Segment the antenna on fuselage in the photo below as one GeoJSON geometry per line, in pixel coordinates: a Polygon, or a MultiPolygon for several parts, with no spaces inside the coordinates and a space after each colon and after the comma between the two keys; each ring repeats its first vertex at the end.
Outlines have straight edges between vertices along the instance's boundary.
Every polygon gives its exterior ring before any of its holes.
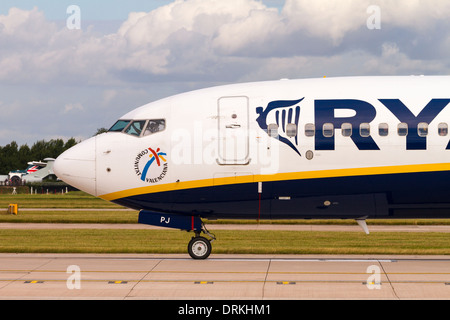
{"type": "Polygon", "coordinates": [[[367,216],[361,218],[355,219],[358,224],[363,230],[366,234],[369,234],[370,233],[367,225],[366,220],[367,216]]]}

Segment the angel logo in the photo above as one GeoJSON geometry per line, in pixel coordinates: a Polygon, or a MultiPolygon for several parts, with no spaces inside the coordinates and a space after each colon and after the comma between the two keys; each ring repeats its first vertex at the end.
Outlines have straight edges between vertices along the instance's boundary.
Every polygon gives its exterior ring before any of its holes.
{"type": "Polygon", "coordinates": [[[163,152],[158,147],[155,152],[155,150],[151,148],[148,148],[141,151],[136,157],[134,166],[136,175],[139,176],[142,181],[150,183],[156,183],[160,181],[164,178],[167,173],[168,168],[168,164],[166,158],[167,154],[163,152]]]}
{"type": "Polygon", "coordinates": [[[298,146],[298,134],[297,134],[301,108],[298,104],[306,98],[304,98],[297,100],[283,100],[270,102],[267,107],[263,110],[263,107],[259,107],[255,110],[259,115],[256,120],[262,130],[263,130],[271,137],[273,137],[284,143],[294,150],[299,155],[301,155],[297,148],[298,146]],[[273,134],[271,128],[272,124],[277,128],[281,128],[282,133],[273,134]]]}

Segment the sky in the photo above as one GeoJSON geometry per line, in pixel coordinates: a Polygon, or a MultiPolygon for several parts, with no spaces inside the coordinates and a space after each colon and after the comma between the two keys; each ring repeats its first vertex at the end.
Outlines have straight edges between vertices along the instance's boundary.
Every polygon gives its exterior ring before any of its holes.
{"type": "Polygon", "coordinates": [[[178,93],[217,85],[242,82],[332,76],[409,75],[415,74],[434,75],[448,74],[450,69],[450,1],[446,0],[315,0],[145,0],[1,0],[0,5],[0,147],[14,141],[31,146],[35,141],[61,138],[65,140],[73,137],[80,141],[93,136],[99,128],[108,128],[119,118],[136,107],[178,93]],[[80,11],[67,10],[74,4],[80,11]]]}

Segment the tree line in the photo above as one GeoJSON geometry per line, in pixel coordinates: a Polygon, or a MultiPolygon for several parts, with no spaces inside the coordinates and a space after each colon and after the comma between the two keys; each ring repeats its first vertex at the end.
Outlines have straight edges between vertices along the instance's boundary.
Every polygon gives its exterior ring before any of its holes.
{"type": "Polygon", "coordinates": [[[56,158],[66,150],[78,143],[73,137],[66,142],[61,139],[53,139],[49,141],[41,140],[33,144],[31,148],[26,144],[19,146],[17,142],[13,141],[5,146],[0,146],[0,175],[6,175],[11,171],[26,169],[28,165],[27,163],[31,161],[40,161],[46,158],[56,158]]]}

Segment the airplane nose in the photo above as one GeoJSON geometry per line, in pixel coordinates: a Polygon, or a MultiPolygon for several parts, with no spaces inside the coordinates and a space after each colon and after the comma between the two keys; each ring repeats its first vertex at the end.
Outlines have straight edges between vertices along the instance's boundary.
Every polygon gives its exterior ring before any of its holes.
{"type": "Polygon", "coordinates": [[[78,144],[66,151],[57,158],[54,164],[53,169],[56,176],[68,184],[78,189],[93,195],[96,195],[96,137],[94,137],[78,144]]]}

